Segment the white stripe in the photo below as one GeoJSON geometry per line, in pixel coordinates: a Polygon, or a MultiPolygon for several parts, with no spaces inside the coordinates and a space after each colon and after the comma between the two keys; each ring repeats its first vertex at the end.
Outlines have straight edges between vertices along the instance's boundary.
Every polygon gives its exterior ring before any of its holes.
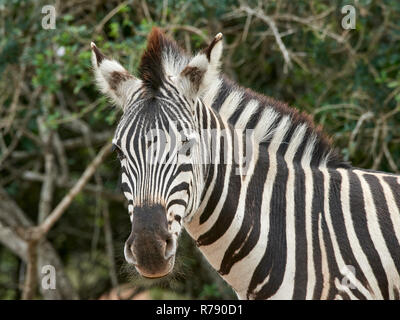
{"type": "Polygon", "coordinates": [[[330,212],[329,200],[330,192],[330,182],[331,184],[329,169],[327,168],[319,168],[323,174],[324,178],[324,215],[328,228],[328,234],[330,237],[332,243],[335,259],[336,262],[342,275],[347,277],[352,284],[362,292],[366,296],[370,296],[363,286],[355,276],[354,274],[350,273],[342,273],[347,269],[347,265],[342,257],[340,247],[338,243],[337,237],[332,223],[331,214],[335,214],[330,212]]]}
{"type": "Polygon", "coordinates": [[[314,248],[313,244],[312,227],[312,205],[314,192],[313,179],[312,171],[310,165],[311,165],[312,155],[315,145],[315,135],[309,139],[305,148],[303,156],[301,161],[301,165],[304,171],[305,179],[305,227],[307,247],[307,280],[306,299],[308,300],[312,299],[315,287],[316,281],[315,266],[313,250],[314,248]]]}
{"type": "Polygon", "coordinates": [[[257,143],[264,142],[265,142],[271,138],[275,131],[272,126],[278,117],[278,113],[271,108],[265,108],[262,113],[254,130],[254,138],[257,143]]]}
{"type": "MultiPolygon", "coordinates": [[[[210,133],[207,138],[210,149],[209,151],[214,148],[214,140],[218,142],[215,145],[215,152],[211,152],[211,158],[215,154],[215,159],[210,159],[211,165],[215,166],[214,167],[213,176],[211,182],[199,207],[196,213],[191,220],[185,222],[185,227],[186,229],[193,239],[197,239],[198,235],[202,233],[201,228],[199,231],[200,223],[200,217],[206,207],[209,200],[213,192],[216,183],[216,179],[218,175],[218,164],[220,160],[220,145],[219,141],[221,137],[221,133],[219,121],[211,109],[209,109],[210,113],[210,117],[214,117],[216,125],[216,129],[212,131],[217,134],[213,138],[210,133]]],[[[212,219],[214,218],[210,217],[212,219]]]]}
{"type": "MultiPolygon", "coordinates": [[[[247,174],[242,182],[240,190],[239,200],[234,219],[223,235],[216,241],[210,245],[200,247],[200,249],[211,263],[215,265],[217,270],[221,269],[221,264],[224,254],[238,233],[242,225],[244,217],[246,202],[246,196],[249,184],[251,180],[258,157],[258,147],[252,149],[254,149],[252,160],[251,159],[247,174]]],[[[248,287],[248,283],[244,280],[243,273],[243,265],[241,260],[233,266],[229,274],[222,277],[239,292],[248,287]],[[235,267],[239,267],[238,271],[235,267]]],[[[230,172],[226,172],[226,176],[230,176],[230,172]]],[[[250,264],[245,264],[247,269],[250,264]]],[[[214,210],[213,215],[216,214],[214,210]]]]}
{"type": "MultiPolygon", "coordinates": [[[[398,207],[397,207],[395,199],[392,190],[382,176],[377,176],[382,186],[385,197],[386,203],[387,203],[390,216],[398,243],[400,243],[400,212],[398,207]]],[[[398,181],[397,178],[396,181],[398,181]]]]}
{"type": "MultiPolygon", "coordinates": [[[[197,238],[201,235],[209,231],[213,226],[217,220],[225,203],[225,201],[228,195],[229,183],[230,175],[232,164],[232,139],[231,135],[230,130],[224,130],[225,134],[224,145],[227,146],[226,158],[227,163],[225,169],[225,174],[221,196],[213,212],[207,221],[200,225],[196,228],[197,238]]],[[[215,257],[215,260],[208,260],[218,271],[223,255],[219,251],[219,257],[215,257]]],[[[208,258],[207,253],[203,251],[203,249],[207,251],[210,246],[203,246],[200,248],[208,258]]],[[[217,172],[218,168],[216,165],[215,169],[217,172]]],[[[220,144],[219,138],[217,143],[220,144]]],[[[226,128],[228,126],[224,123],[226,128]]],[[[212,253],[214,256],[214,250],[212,253]]]]}
{"type": "Polygon", "coordinates": [[[350,172],[342,168],[337,170],[341,175],[342,179],[341,188],[341,204],[345,226],[345,228],[353,254],[364,274],[373,293],[373,295],[366,289],[362,286],[356,286],[359,291],[368,299],[383,299],[377,281],[367,258],[362,248],[356,233],[352,219],[350,205],[350,186],[348,174],[350,172]]]}
{"type": "Polygon", "coordinates": [[[322,300],[326,300],[328,296],[330,286],[329,283],[329,267],[327,259],[326,248],[323,236],[322,223],[322,213],[318,213],[318,236],[321,254],[321,267],[323,280],[322,284],[323,286],[320,299],[322,300]]]}
{"type": "Polygon", "coordinates": [[[236,110],[240,102],[241,102],[243,93],[240,91],[232,91],[225,100],[222,105],[219,111],[219,114],[223,119],[228,120],[229,118],[236,110]]]}
{"type": "Polygon", "coordinates": [[[205,105],[211,108],[212,105],[218,92],[219,92],[222,81],[221,79],[217,79],[210,87],[209,90],[207,90],[202,98],[203,101],[205,105]]]}
{"type": "MultiPolygon", "coordinates": [[[[242,111],[234,126],[235,128],[239,128],[243,129],[246,128],[248,122],[253,114],[257,111],[259,104],[258,100],[252,99],[246,105],[242,111]]],[[[265,121],[263,124],[266,125],[265,121]]]]}
{"type": "Polygon", "coordinates": [[[288,172],[286,191],[286,242],[287,246],[286,263],[284,277],[280,287],[273,297],[275,299],[289,299],[293,296],[296,270],[296,244],[295,211],[295,174],[296,174],[293,163],[294,157],[303,140],[306,129],[304,124],[298,127],[297,127],[291,139],[287,150],[284,157],[284,160],[287,166],[288,172]]]}
{"type": "Polygon", "coordinates": [[[375,205],[373,196],[369,185],[366,181],[364,177],[364,172],[358,170],[354,170],[354,173],[359,177],[364,196],[365,210],[367,217],[367,223],[368,229],[370,236],[379,255],[388,280],[389,290],[389,295],[390,299],[394,299],[393,292],[393,288],[396,284],[400,283],[400,278],[395,265],[392,257],[386,245],[378,219],[375,205]]]}
{"type": "MultiPolygon", "coordinates": [[[[278,168],[277,165],[277,152],[281,144],[285,137],[290,125],[290,118],[286,115],[280,122],[276,131],[268,148],[269,166],[267,176],[263,188],[263,195],[261,207],[260,228],[260,237],[256,247],[252,250],[251,255],[254,262],[253,269],[257,267],[264,255],[267,247],[268,241],[269,226],[270,222],[269,216],[270,212],[270,207],[275,180],[278,168]]],[[[257,285],[253,293],[251,293],[250,297],[255,297],[256,295],[268,281],[269,277],[268,275],[264,280],[264,281],[257,285]]],[[[250,283],[251,278],[254,270],[249,270],[242,275],[250,278],[246,282],[250,283]]]]}

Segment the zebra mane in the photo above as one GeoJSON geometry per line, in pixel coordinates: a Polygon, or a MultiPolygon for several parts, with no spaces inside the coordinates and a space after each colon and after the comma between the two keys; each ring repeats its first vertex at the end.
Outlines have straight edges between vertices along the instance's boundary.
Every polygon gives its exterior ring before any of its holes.
{"type": "MultiPolygon", "coordinates": [[[[218,109],[217,105],[220,104],[219,99],[224,99],[229,95],[233,93],[237,96],[239,101],[237,111],[227,118],[222,111],[218,113],[227,121],[233,124],[233,126],[243,129],[242,124],[234,124],[238,117],[235,113],[243,112],[244,106],[251,101],[257,101],[260,107],[257,111],[247,117],[249,121],[244,128],[251,128],[252,124],[252,120],[256,121],[260,118],[262,113],[265,109],[270,108],[278,114],[280,118],[284,116],[289,116],[290,120],[290,127],[288,136],[301,126],[305,125],[306,129],[306,136],[310,137],[309,141],[313,141],[313,152],[312,156],[315,162],[319,164],[325,162],[328,167],[338,167],[347,168],[351,165],[344,160],[338,151],[333,145],[332,138],[325,134],[321,125],[316,125],[311,114],[302,112],[295,108],[290,106],[286,103],[275,99],[271,97],[254,91],[248,88],[243,87],[223,75],[219,81],[219,91],[213,102],[213,107],[218,109]]],[[[261,137],[265,137],[258,142],[262,144],[271,136],[271,129],[267,126],[267,130],[262,126],[260,127],[264,132],[255,133],[261,137]]]]}
{"type": "Polygon", "coordinates": [[[166,76],[176,74],[183,70],[189,61],[189,57],[179,45],[172,39],[167,36],[157,27],[153,27],[147,41],[147,48],[142,56],[138,71],[139,71],[139,76],[142,80],[145,87],[149,95],[154,95],[165,80],[166,76]]]}

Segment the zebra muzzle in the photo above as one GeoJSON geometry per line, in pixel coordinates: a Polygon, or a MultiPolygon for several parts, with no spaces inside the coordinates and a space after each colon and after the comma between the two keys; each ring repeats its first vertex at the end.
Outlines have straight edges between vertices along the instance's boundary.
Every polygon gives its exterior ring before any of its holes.
{"type": "Polygon", "coordinates": [[[176,248],[176,240],[168,230],[166,214],[166,209],[159,204],[154,206],[150,206],[136,207],[133,212],[132,227],[131,233],[125,244],[124,251],[125,259],[129,264],[133,264],[138,272],[143,276],[149,278],[157,278],[165,276],[172,271],[174,265],[176,248]]]}

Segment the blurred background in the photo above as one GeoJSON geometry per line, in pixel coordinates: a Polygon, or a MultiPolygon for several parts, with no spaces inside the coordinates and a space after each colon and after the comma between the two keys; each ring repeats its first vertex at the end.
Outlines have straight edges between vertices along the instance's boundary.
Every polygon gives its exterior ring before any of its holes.
{"type": "Polygon", "coordinates": [[[177,264],[173,275],[159,281],[146,281],[140,278],[124,263],[123,244],[130,232],[130,223],[125,202],[119,187],[120,164],[114,154],[97,156],[100,150],[110,140],[121,113],[96,90],[90,65],[90,42],[94,41],[104,53],[117,59],[135,75],[151,26],[159,26],[189,52],[200,50],[220,31],[224,34],[223,72],[242,85],[284,101],[313,115],[316,122],[324,127],[345,159],[360,167],[399,173],[400,163],[400,2],[396,0],[331,1],[317,0],[280,1],[188,0],[138,0],[132,1],[98,0],[29,1],[17,0],[0,0],[0,299],[99,299],[236,299],[234,293],[207,264],[186,233],[181,236],[177,264]],[[44,223],[97,157],[97,169],[72,200],[63,207],[63,214],[33,248],[25,238],[30,227],[44,223]],[[56,271],[56,290],[44,290],[42,284],[42,265],[53,265],[56,271]],[[356,11],[356,28],[345,30],[341,25],[344,15],[341,10],[344,5],[352,5],[356,11]],[[45,5],[53,5],[56,15],[55,26],[45,17],[50,11],[41,11],[45,5]],[[29,276],[36,286],[26,292],[29,276]]]}

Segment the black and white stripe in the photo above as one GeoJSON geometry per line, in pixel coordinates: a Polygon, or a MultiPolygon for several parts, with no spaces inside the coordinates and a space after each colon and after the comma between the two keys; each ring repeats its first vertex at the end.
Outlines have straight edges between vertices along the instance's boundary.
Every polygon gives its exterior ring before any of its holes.
{"type": "Polygon", "coordinates": [[[321,137],[308,127],[307,121],[293,121],[293,116],[260,100],[255,103],[254,97],[246,97],[246,92],[236,87],[231,87],[231,93],[217,93],[213,107],[219,110],[222,119],[226,101],[238,109],[229,112],[228,122],[235,112],[246,113],[247,107],[251,110],[245,126],[242,118],[240,126],[254,128],[260,125],[270,133],[265,142],[261,142],[244,177],[237,177],[227,165],[224,177],[210,187],[209,195],[217,193],[218,203],[211,196],[205,198],[195,218],[188,224],[187,228],[211,264],[234,287],[240,298],[311,299],[389,299],[398,298],[400,285],[400,209],[400,176],[354,168],[330,157],[330,149],[321,155],[321,137]],[[258,121],[253,120],[256,113],[261,114],[269,113],[269,120],[260,116],[258,121]],[[254,112],[254,105],[260,105],[261,110],[254,112]],[[241,97],[232,103],[232,97],[241,97]],[[202,222],[202,216],[207,216],[207,220],[202,222]],[[274,125],[273,134],[268,130],[274,125]]]}

